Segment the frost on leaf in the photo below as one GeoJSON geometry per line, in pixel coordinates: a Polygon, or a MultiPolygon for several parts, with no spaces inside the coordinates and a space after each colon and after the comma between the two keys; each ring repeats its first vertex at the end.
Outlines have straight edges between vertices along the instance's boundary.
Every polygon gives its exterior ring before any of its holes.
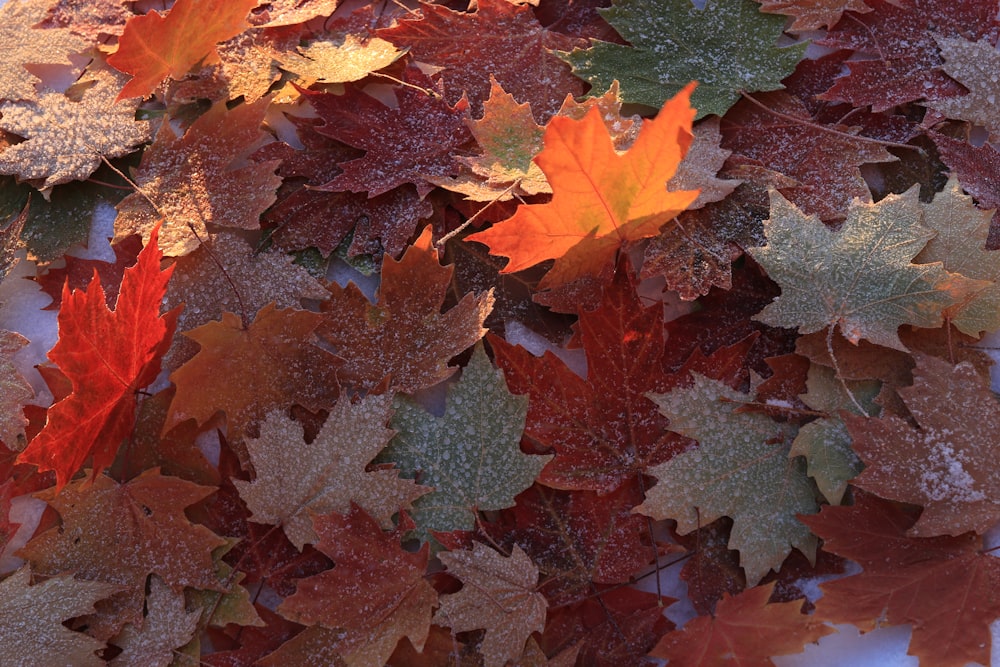
{"type": "Polygon", "coordinates": [[[344,83],[363,79],[370,73],[388,66],[401,57],[405,52],[399,50],[391,43],[378,38],[364,39],[352,34],[347,34],[318,39],[297,49],[275,55],[284,69],[298,75],[299,83],[304,87],[317,83],[344,83]]]}
{"type": "Polygon", "coordinates": [[[853,483],[882,497],[924,506],[924,511],[908,534],[923,537],[945,534],[959,535],[967,531],[983,533],[1000,520],[1000,482],[994,465],[1000,453],[996,434],[1000,431],[1000,404],[991,392],[988,384],[970,363],[963,362],[955,366],[934,357],[918,355],[913,386],[897,390],[919,426],[915,429],[908,421],[892,415],[877,419],[852,416],[846,421],[857,453],[865,464],[865,469],[853,483]]]}
{"type": "Polygon", "coordinates": [[[420,651],[430,628],[432,608],[437,605],[438,593],[425,579],[429,550],[426,544],[416,553],[404,550],[400,544],[401,535],[413,524],[406,520],[393,532],[383,532],[376,521],[356,505],[348,513],[319,516],[314,519],[314,530],[320,539],[316,547],[335,561],[335,568],[298,581],[295,594],[285,599],[277,609],[283,616],[298,623],[340,629],[334,649],[349,667],[366,667],[385,664],[399,641],[405,636],[420,651]]]}
{"type": "Polygon", "coordinates": [[[147,614],[140,624],[128,624],[111,642],[123,651],[109,662],[109,667],[170,667],[175,658],[176,649],[183,647],[191,640],[198,625],[200,611],[186,611],[183,592],[175,591],[155,575],[150,578],[150,591],[146,600],[147,614]]]}
{"type": "Polygon", "coordinates": [[[322,304],[323,320],[317,331],[320,338],[334,347],[338,356],[346,360],[338,375],[342,380],[368,392],[380,387],[408,393],[436,384],[452,375],[457,368],[446,365],[449,359],[472,346],[487,331],[481,326],[493,305],[492,291],[479,295],[467,294],[453,307],[444,313],[440,312],[454,269],[439,265],[437,251],[432,244],[431,228],[427,227],[398,262],[387,255],[382,264],[382,280],[375,305],[371,303],[353,282],[343,289],[335,283],[330,284],[331,298],[322,304]]]}
{"type": "Polygon", "coordinates": [[[44,19],[51,3],[35,0],[9,0],[0,9],[0,82],[0,99],[13,101],[22,100],[33,100],[37,98],[36,86],[41,80],[28,71],[23,65],[32,64],[73,65],[67,55],[84,51],[89,47],[88,42],[64,28],[38,29],[32,27],[44,19]]]}
{"type": "Polygon", "coordinates": [[[802,518],[824,542],[824,549],[857,562],[863,570],[859,574],[820,584],[823,596],[817,603],[816,615],[821,619],[837,623],[853,623],[866,632],[879,626],[912,624],[913,632],[907,653],[919,657],[920,663],[939,667],[965,667],[968,663],[990,664],[991,622],[1000,616],[1000,558],[984,552],[982,539],[971,534],[952,537],[917,538],[908,536],[916,515],[896,503],[856,491],[854,506],[827,506],[819,515],[802,518]]]}
{"type": "Polygon", "coordinates": [[[61,523],[35,536],[20,553],[38,573],[51,575],[73,570],[78,577],[117,585],[122,590],[106,603],[98,605],[98,613],[87,618],[94,635],[104,638],[112,636],[126,623],[142,624],[146,579],[152,572],[177,591],[184,586],[221,591],[211,554],[224,540],[203,526],[192,524],[185,515],[185,508],[205,498],[216,490],[176,478],[162,476],[154,468],[123,485],[101,474],[92,483],[79,481],[71,483],[58,496],[50,489],[37,494],[59,514],[61,523]]]}
{"type": "Polygon", "coordinates": [[[606,89],[615,78],[620,81],[624,100],[657,108],[691,81],[699,80],[699,88],[693,93],[691,102],[700,117],[710,114],[723,115],[739,98],[740,91],[764,91],[782,88],[781,80],[790,73],[803,56],[806,43],[777,48],[785,21],[782,17],[763,14],[753,0],[709,0],[699,9],[689,0],[620,0],[600,13],[632,46],[595,41],[590,49],[561,54],[573,67],[575,73],[588,81],[597,89],[606,89]]]}
{"type": "Polygon", "coordinates": [[[847,212],[847,219],[839,231],[833,231],[813,216],[807,216],[775,190],[771,194],[771,217],[765,224],[768,246],[748,250],[782,288],[782,294],[753,318],[771,326],[796,327],[801,335],[835,327],[853,344],[865,339],[883,346],[906,351],[896,331],[903,323],[930,329],[942,324],[942,310],[954,301],[946,290],[947,276],[940,263],[916,265],[910,262],[935,233],[925,227],[915,187],[900,195],[890,195],[874,205],[854,200],[847,212]]]}
{"type": "Polygon", "coordinates": [[[515,505],[514,497],[530,486],[551,456],[533,456],[522,453],[519,446],[527,410],[527,397],[511,395],[500,372],[491,365],[481,345],[477,345],[458,382],[448,389],[443,417],[436,417],[404,395],[396,398],[391,425],[398,432],[379,459],[396,463],[406,476],[414,476],[423,485],[434,487],[433,491],[414,501],[412,515],[421,539],[428,539],[430,531],[473,530],[478,510],[498,510],[515,505]]]}
{"type": "Polygon", "coordinates": [[[217,43],[235,36],[249,27],[245,19],[248,12],[258,4],[258,0],[177,0],[165,16],[154,10],[129,20],[119,40],[118,49],[107,61],[115,68],[134,76],[121,91],[117,98],[142,97],[152,92],[166,77],[181,78],[198,62],[214,62],[219,58],[215,48],[217,43]]]}
{"type": "Polygon", "coordinates": [[[693,112],[688,101],[693,86],[688,86],[664,105],[655,120],[644,122],[635,143],[623,154],[617,153],[598,107],[591,108],[580,121],[558,116],[550,120],[543,138],[545,146],[536,159],[554,193],[548,203],[519,206],[515,215],[465,239],[486,244],[492,254],[511,258],[502,273],[518,272],[550,258],[557,261],[539,285],[540,290],[560,286],[586,276],[597,275],[614,263],[615,254],[629,243],[656,235],[664,224],[689,206],[698,196],[697,191],[667,191],[667,183],[675,174],[692,141],[691,127],[693,112]]]}
{"type": "Polygon", "coordinates": [[[240,440],[276,406],[291,406],[294,402],[312,411],[330,408],[340,391],[336,377],[337,357],[310,341],[321,319],[318,314],[302,310],[277,308],[270,304],[259,311],[251,324],[245,326],[236,315],[224,311],[221,321],[213,321],[184,334],[202,346],[197,355],[171,374],[170,379],[177,387],[177,393],[169,409],[164,431],[187,419],[196,419],[199,424],[205,424],[218,410],[226,413],[229,443],[240,440]]]}
{"type": "Polygon", "coordinates": [[[538,579],[538,568],[522,550],[515,546],[508,557],[480,543],[474,543],[472,551],[460,550],[440,553],[438,557],[447,568],[447,572],[461,581],[464,587],[457,593],[440,597],[440,609],[435,613],[434,623],[452,628],[453,633],[485,628],[487,633],[480,647],[486,667],[501,667],[520,656],[531,633],[544,630],[547,604],[543,595],[535,590],[538,579]]]}
{"type": "Polygon", "coordinates": [[[392,528],[391,518],[402,508],[408,509],[413,500],[430,490],[399,477],[399,470],[383,466],[367,467],[395,433],[385,425],[390,416],[391,396],[369,396],[355,402],[343,396],[332,409],[324,425],[311,443],[303,443],[303,427],[277,411],[271,412],[260,427],[260,437],[245,442],[255,473],[254,481],[232,480],[251,513],[251,520],[258,523],[280,524],[291,542],[301,550],[305,544],[316,542],[311,516],[333,512],[346,513],[354,502],[386,528],[392,528]]]}
{"type": "Polygon", "coordinates": [[[270,98],[263,98],[252,104],[241,104],[228,111],[224,103],[215,104],[194,122],[181,137],[176,136],[170,123],[164,121],[153,144],[144,151],[141,162],[134,175],[134,180],[141,191],[130,195],[119,203],[115,227],[116,240],[132,234],[141,234],[145,241],[154,223],[164,219],[159,244],[166,256],[186,255],[199,247],[198,237],[205,238],[209,224],[240,229],[258,229],[260,214],[277,199],[275,193],[282,180],[273,173],[279,162],[272,161],[235,167],[234,163],[251,151],[265,137],[260,128],[270,98]]]}
{"type": "Polygon", "coordinates": [[[832,28],[841,18],[846,11],[865,13],[873,10],[862,0],[758,0],[761,4],[760,11],[767,13],[784,15],[795,17],[789,29],[793,31],[800,31],[817,30],[823,28],[832,28]]]}
{"type": "Polygon", "coordinates": [[[985,249],[994,212],[977,209],[970,197],[963,194],[956,179],[952,177],[945,189],[935,195],[932,203],[923,205],[925,224],[937,233],[915,259],[923,263],[942,262],[945,270],[971,280],[974,284],[966,297],[944,311],[944,317],[963,333],[977,338],[984,331],[989,333],[1000,329],[1000,252],[985,249]]]}
{"type": "Polygon", "coordinates": [[[136,392],[152,383],[160,372],[160,361],[169,346],[176,326],[177,310],[160,315],[161,303],[172,269],[160,270],[161,255],[156,244],[158,228],[153,228],[149,242],[140,253],[136,264],[125,271],[114,311],[108,309],[100,280],[92,280],[86,291],[78,290],[71,293],[67,284],[63,287],[62,306],[58,316],[59,339],[48,356],[72,384],[71,393],[48,409],[44,427],[19,456],[19,462],[31,463],[43,470],[56,470],[56,490],[61,489],[92,455],[94,476],[110,465],[122,444],[129,436],[135,423],[136,392]]]}
{"type": "Polygon", "coordinates": [[[817,510],[813,489],[800,460],[788,455],[793,433],[789,424],[777,422],[762,414],[736,411],[741,405],[751,401],[751,397],[731,389],[724,384],[695,373],[693,386],[674,390],[668,394],[649,394],[670,419],[670,430],[698,440],[699,446],[647,470],[659,480],[635,511],[658,519],[677,519],[679,533],[686,534],[723,516],[730,516],[734,523],[728,547],[740,551],[740,561],[749,584],[755,584],[771,569],[778,570],[793,546],[813,560],[817,541],[797,518],[797,514],[811,514],[817,510]]]}
{"type": "Polygon", "coordinates": [[[801,613],[802,600],[768,604],[775,587],[774,583],[751,588],[735,596],[724,594],[711,616],[700,616],[689,621],[682,629],[666,634],[649,654],[654,657],[668,659],[671,667],[696,667],[731,663],[750,666],[774,665],[768,657],[801,653],[806,645],[836,631],[813,616],[801,613]]]}
{"type": "Polygon", "coordinates": [[[0,106],[0,128],[27,139],[0,152],[0,173],[16,175],[19,179],[37,181],[44,194],[50,191],[53,186],[73,180],[87,179],[101,164],[103,158],[113,158],[128,154],[150,137],[150,122],[134,120],[139,100],[115,104],[115,96],[126,77],[110,69],[93,69],[74,89],[82,92],[78,101],[63,92],[44,91],[33,100],[3,102],[0,106]]]}
{"type": "Polygon", "coordinates": [[[3,648],[3,663],[18,666],[38,665],[38,659],[43,656],[48,664],[63,664],[78,667],[99,667],[107,663],[96,656],[96,651],[105,648],[105,643],[86,634],[69,630],[63,623],[75,617],[93,613],[95,603],[121,590],[120,585],[77,579],[71,574],[59,574],[30,586],[31,572],[29,566],[24,566],[0,582],[0,644],[3,648]]]}
{"type": "Polygon", "coordinates": [[[27,421],[23,414],[23,408],[27,401],[34,397],[34,392],[31,386],[19,371],[13,361],[14,354],[29,344],[29,340],[15,332],[0,330],[0,441],[13,450],[19,449],[25,437],[25,428],[27,421]]]}
{"type": "Polygon", "coordinates": [[[936,41],[945,62],[943,68],[946,73],[961,83],[969,90],[968,94],[934,101],[927,104],[949,118],[965,120],[986,128],[994,138],[1000,138],[1000,123],[996,111],[1000,96],[1000,54],[988,39],[972,42],[959,38],[938,37],[936,41]]]}

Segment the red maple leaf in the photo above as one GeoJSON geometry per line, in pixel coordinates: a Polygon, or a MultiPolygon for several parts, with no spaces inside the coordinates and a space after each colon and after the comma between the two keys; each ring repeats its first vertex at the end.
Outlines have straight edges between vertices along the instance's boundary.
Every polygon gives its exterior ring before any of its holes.
{"type": "Polygon", "coordinates": [[[68,284],[63,289],[63,305],[58,317],[59,339],[48,356],[72,383],[72,392],[49,409],[45,426],[18,458],[19,462],[33,463],[43,470],[56,470],[59,491],[83,465],[88,456],[93,455],[93,477],[111,464],[123,440],[129,435],[135,422],[135,393],[152,382],[160,372],[160,360],[170,345],[180,308],[160,315],[160,307],[173,267],[160,271],[161,253],[157,244],[158,225],[151,233],[150,241],[139,254],[137,263],[125,271],[115,310],[108,309],[100,279],[92,280],[86,291],[70,292],[68,284]]]}
{"type": "Polygon", "coordinates": [[[392,42],[401,48],[407,47],[417,60],[444,68],[443,77],[447,86],[446,99],[454,105],[465,93],[475,116],[482,115],[482,103],[490,96],[490,75],[519,102],[529,102],[539,121],[546,120],[557,111],[566,95],[579,96],[582,92],[582,82],[572,75],[569,66],[553,54],[553,50],[570,51],[575,46],[584,46],[584,41],[544,29],[526,4],[518,6],[505,0],[479,0],[476,12],[457,12],[440,5],[422,4],[420,19],[399,21],[394,27],[377,31],[378,36],[392,42]]]}

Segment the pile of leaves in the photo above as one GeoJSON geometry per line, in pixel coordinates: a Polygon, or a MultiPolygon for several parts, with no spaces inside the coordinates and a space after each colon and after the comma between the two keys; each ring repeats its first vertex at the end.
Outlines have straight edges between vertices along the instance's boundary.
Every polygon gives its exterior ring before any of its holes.
{"type": "Polygon", "coordinates": [[[935,667],[989,662],[991,622],[1000,617],[1000,561],[984,548],[983,534],[1000,520],[1000,406],[989,385],[989,360],[976,344],[1000,326],[1000,256],[993,211],[1000,201],[997,0],[677,0],[487,0],[422,4],[273,0],[9,0],[0,10],[0,212],[5,218],[2,296],[32,277],[58,313],[58,339],[36,374],[21,363],[30,341],[14,331],[0,332],[0,546],[21,558],[0,579],[0,639],[6,664],[145,665],[636,665],[663,658],[671,665],[770,664],[769,656],[800,652],[840,623],[913,626],[909,652],[935,667]],[[663,613],[674,601],[636,583],[677,562],[697,616],[677,630],[663,613]],[[94,210],[115,206],[113,263],[73,256],[88,237],[94,210]],[[10,509],[45,505],[36,528],[19,530],[10,509]],[[801,582],[820,578],[823,597],[811,603],[801,582]]]}

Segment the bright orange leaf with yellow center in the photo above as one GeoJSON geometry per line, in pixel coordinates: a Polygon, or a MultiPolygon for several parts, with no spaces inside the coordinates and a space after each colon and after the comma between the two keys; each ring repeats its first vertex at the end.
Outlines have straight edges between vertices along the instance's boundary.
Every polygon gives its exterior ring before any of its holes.
{"type": "Polygon", "coordinates": [[[554,193],[549,203],[520,206],[515,215],[467,238],[488,245],[492,254],[511,258],[503,273],[520,271],[550,258],[557,261],[538,286],[542,289],[557,287],[587,275],[596,275],[613,264],[615,253],[629,242],[657,235],[663,225],[694,202],[699,191],[667,191],[666,184],[673,177],[692,140],[691,128],[695,113],[689,102],[694,82],[668,101],[654,120],[645,122],[635,143],[624,153],[616,152],[599,109],[593,108],[580,120],[554,116],[544,134],[544,148],[534,160],[546,175],[554,193]]]}

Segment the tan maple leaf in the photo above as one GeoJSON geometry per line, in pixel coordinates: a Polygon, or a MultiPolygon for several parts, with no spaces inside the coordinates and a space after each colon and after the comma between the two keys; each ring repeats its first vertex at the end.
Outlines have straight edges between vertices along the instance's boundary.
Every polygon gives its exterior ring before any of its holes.
{"type": "Polygon", "coordinates": [[[270,99],[262,98],[253,104],[241,104],[230,110],[222,102],[214,105],[194,122],[181,137],[175,135],[170,123],[164,121],[153,144],[144,151],[141,162],[134,175],[134,180],[141,192],[133,193],[119,203],[115,227],[116,241],[133,234],[142,234],[145,243],[151,229],[163,219],[158,243],[166,256],[180,256],[194,251],[208,232],[207,224],[244,229],[258,229],[260,214],[275,201],[280,178],[273,173],[279,161],[269,161],[237,167],[233,163],[252,151],[264,137],[260,127],[270,99]]]}
{"type": "Polygon", "coordinates": [[[77,667],[99,667],[107,663],[96,656],[95,651],[105,648],[105,643],[83,633],[72,631],[63,625],[66,620],[94,612],[94,603],[122,590],[115,584],[75,579],[70,573],[57,575],[30,586],[31,572],[27,565],[0,582],[0,644],[3,650],[4,665],[21,666],[38,665],[41,657],[50,665],[62,664],[77,667]]]}
{"type": "Polygon", "coordinates": [[[0,9],[0,100],[32,100],[37,98],[36,84],[41,80],[25,69],[25,64],[49,64],[73,66],[67,55],[82,52],[89,47],[87,41],[65,29],[36,29],[32,27],[45,19],[51,3],[46,0],[9,0],[0,9]]]}
{"type": "Polygon", "coordinates": [[[13,174],[24,180],[41,181],[40,189],[46,197],[53,186],[70,181],[87,179],[100,165],[103,159],[125,155],[150,138],[150,122],[134,120],[140,99],[115,105],[115,97],[128,77],[108,68],[89,69],[87,78],[64,93],[49,91],[41,93],[36,100],[8,101],[0,105],[0,128],[27,139],[0,152],[0,173],[13,174]],[[81,94],[78,101],[70,97],[73,92],[81,94]]]}
{"type": "Polygon", "coordinates": [[[1000,100],[1000,55],[989,39],[973,42],[957,37],[943,37],[936,34],[935,38],[944,60],[943,68],[947,74],[961,83],[969,90],[968,94],[933,101],[927,104],[949,118],[965,120],[984,127],[995,137],[1000,135],[1000,120],[997,113],[997,104],[1000,100]]]}
{"type": "Polygon", "coordinates": [[[509,661],[520,658],[530,633],[544,630],[547,605],[545,598],[536,588],[538,577],[538,568],[520,547],[513,545],[512,554],[508,557],[480,543],[475,543],[472,550],[453,551],[440,553],[439,558],[447,567],[448,573],[462,581],[463,587],[458,593],[440,596],[440,608],[434,615],[434,623],[452,628],[453,633],[485,628],[486,635],[480,648],[486,667],[502,667],[509,661]]]}
{"type": "Polygon", "coordinates": [[[293,51],[286,51],[276,55],[283,69],[298,75],[302,86],[306,87],[316,83],[345,83],[362,79],[370,73],[381,69],[393,63],[405,53],[390,42],[379,38],[363,39],[353,34],[332,36],[314,41],[293,51]]]}
{"type": "Polygon", "coordinates": [[[367,396],[356,403],[342,397],[333,408],[322,428],[310,444],[303,443],[303,427],[277,411],[271,412],[262,424],[260,437],[246,442],[255,473],[255,481],[232,480],[253,515],[251,519],[257,523],[280,524],[291,542],[301,550],[306,543],[314,544],[317,540],[312,523],[312,516],[331,512],[348,513],[352,502],[360,506],[386,529],[392,529],[392,516],[431,489],[400,478],[398,469],[382,465],[368,471],[367,466],[388,443],[396,432],[386,427],[391,411],[391,395],[367,396]]]}
{"type": "Polygon", "coordinates": [[[34,395],[32,388],[19,371],[13,361],[13,357],[19,350],[28,345],[29,341],[18,333],[0,330],[0,440],[11,449],[20,449],[24,440],[24,431],[27,421],[23,414],[22,408],[34,395]]]}
{"type": "Polygon", "coordinates": [[[110,667],[168,667],[173,663],[176,649],[182,647],[190,641],[198,625],[200,611],[187,611],[185,607],[185,596],[181,591],[175,591],[155,575],[150,578],[150,591],[146,599],[147,614],[140,625],[128,624],[112,642],[123,651],[109,662],[110,667]]]}
{"type": "Polygon", "coordinates": [[[338,375],[342,380],[370,391],[386,384],[392,390],[411,393],[450,377],[457,369],[447,365],[449,359],[476,343],[487,331],[482,325],[494,302],[492,290],[477,296],[468,293],[452,308],[444,313],[440,312],[454,267],[442,267],[438,261],[438,252],[432,245],[431,227],[427,227],[398,262],[386,254],[382,268],[382,279],[376,304],[372,304],[353,282],[343,289],[335,283],[330,285],[331,298],[322,305],[323,323],[316,329],[320,338],[332,345],[345,362],[338,375]]]}

